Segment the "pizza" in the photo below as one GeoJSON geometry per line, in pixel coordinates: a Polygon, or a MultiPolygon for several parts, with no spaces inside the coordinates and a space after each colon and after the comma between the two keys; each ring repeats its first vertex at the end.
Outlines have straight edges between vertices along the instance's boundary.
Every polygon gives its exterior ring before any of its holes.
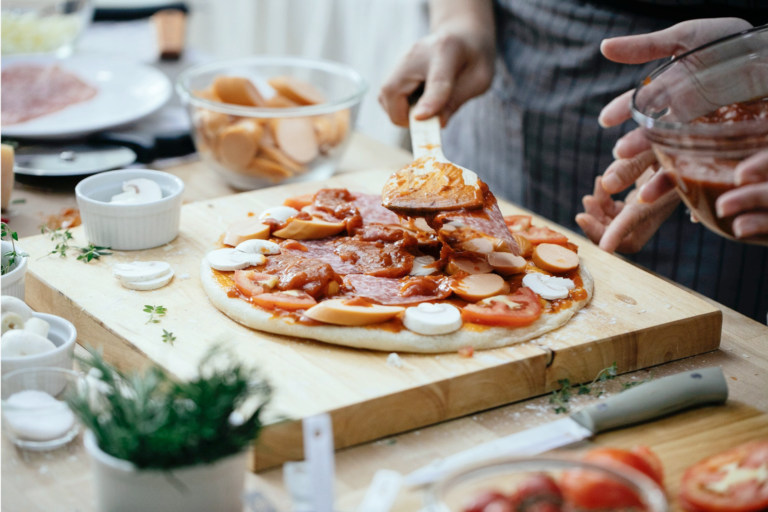
{"type": "Polygon", "coordinates": [[[578,248],[563,235],[545,227],[532,225],[530,215],[503,216],[491,192],[483,184],[484,206],[474,211],[461,210],[409,216],[383,208],[381,196],[331,188],[296,197],[231,225],[201,262],[201,282],[212,304],[235,321],[256,330],[358,348],[395,352],[433,353],[487,349],[528,341],[562,326],[593,297],[593,279],[578,257],[578,248]]]}

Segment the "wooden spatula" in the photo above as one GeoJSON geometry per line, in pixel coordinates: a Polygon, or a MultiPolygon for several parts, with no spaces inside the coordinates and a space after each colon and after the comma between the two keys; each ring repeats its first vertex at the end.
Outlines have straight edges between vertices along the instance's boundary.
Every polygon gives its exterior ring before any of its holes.
{"type": "Polygon", "coordinates": [[[415,100],[420,94],[409,97],[411,105],[409,116],[411,139],[415,161],[392,175],[384,186],[382,193],[383,205],[390,210],[406,215],[415,216],[448,211],[480,209],[484,207],[484,195],[478,176],[472,171],[452,163],[443,155],[439,117],[433,117],[426,120],[416,120],[413,116],[415,100]]]}

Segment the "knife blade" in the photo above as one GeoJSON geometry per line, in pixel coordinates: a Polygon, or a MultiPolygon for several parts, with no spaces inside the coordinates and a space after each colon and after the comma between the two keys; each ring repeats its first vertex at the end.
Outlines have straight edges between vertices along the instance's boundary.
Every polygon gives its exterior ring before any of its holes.
{"type": "Polygon", "coordinates": [[[493,458],[512,456],[531,456],[578,442],[602,432],[644,422],[697,406],[725,403],[728,396],[728,387],[721,369],[714,367],[686,372],[652,381],[626,391],[587,407],[569,417],[501,438],[435,461],[405,476],[405,484],[414,487],[430,484],[447,474],[467,465],[493,458]]]}

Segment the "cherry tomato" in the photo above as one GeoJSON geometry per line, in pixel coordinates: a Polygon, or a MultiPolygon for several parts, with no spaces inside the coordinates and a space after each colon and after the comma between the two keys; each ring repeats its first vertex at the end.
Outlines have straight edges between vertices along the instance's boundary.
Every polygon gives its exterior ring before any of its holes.
{"type": "Polygon", "coordinates": [[[543,226],[537,226],[535,227],[531,227],[524,231],[517,232],[516,234],[520,235],[528,239],[534,246],[542,243],[549,243],[563,245],[567,244],[568,240],[566,236],[560,233],[543,226]]]}
{"type": "Polygon", "coordinates": [[[515,233],[519,231],[525,230],[531,227],[532,216],[527,215],[511,215],[507,216],[504,216],[504,220],[510,232],[515,233]]]}
{"type": "Polygon", "coordinates": [[[514,512],[514,506],[507,497],[499,492],[491,491],[484,491],[473,498],[464,506],[463,511],[466,512],[514,512]]]}
{"type": "Polygon", "coordinates": [[[559,512],[562,507],[563,498],[560,488],[557,484],[549,475],[543,474],[533,475],[521,483],[511,498],[517,512],[559,512]]]}
{"type": "Polygon", "coordinates": [[[510,301],[520,305],[513,309],[501,301],[493,301],[489,304],[469,304],[462,309],[462,316],[465,321],[479,324],[495,326],[511,326],[516,327],[529,325],[541,317],[542,307],[537,295],[528,288],[521,288],[513,294],[505,296],[510,301]]]}
{"type": "Polygon", "coordinates": [[[287,198],[284,202],[284,206],[292,207],[297,210],[301,211],[303,207],[313,204],[315,193],[309,193],[287,198]]]}
{"type": "MultiPolygon", "coordinates": [[[[642,503],[637,495],[632,489],[602,473],[586,470],[571,470],[563,473],[560,481],[560,485],[567,502],[580,508],[587,509],[616,509],[636,507],[641,507],[642,503]]],[[[639,447],[631,451],[609,448],[600,448],[591,451],[584,456],[583,460],[595,464],[620,470],[627,467],[643,473],[661,486],[663,482],[663,478],[660,461],[651,450],[646,447],[639,447]]]]}
{"type": "Polygon", "coordinates": [[[251,302],[267,309],[281,309],[290,311],[294,311],[303,309],[307,309],[317,303],[315,299],[305,292],[294,292],[290,293],[284,292],[274,292],[251,296],[251,302]]]}
{"type": "Polygon", "coordinates": [[[690,512],[752,512],[768,510],[768,481],[759,475],[768,472],[768,440],[764,440],[745,444],[703,460],[688,469],[683,476],[679,498],[679,502],[682,508],[690,512]],[[722,481],[730,473],[731,484],[722,489],[717,487],[717,483],[722,481]]]}
{"type": "Polygon", "coordinates": [[[274,276],[253,271],[237,270],[234,274],[234,282],[235,286],[243,296],[249,297],[266,293],[271,289],[262,282],[274,278],[274,276]]]}

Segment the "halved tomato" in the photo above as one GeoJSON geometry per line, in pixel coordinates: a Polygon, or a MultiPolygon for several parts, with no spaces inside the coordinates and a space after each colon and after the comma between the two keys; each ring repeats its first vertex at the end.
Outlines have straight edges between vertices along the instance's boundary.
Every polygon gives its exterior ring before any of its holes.
{"type": "Polygon", "coordinates": [[[507,216],[504,216],[504,220],[510,232],[514,233],[519,231],[526,230],[531,227],[532,217],[529,215],[511,215],[507,216]]]}
{"type": "MultiPolygon", "coordinates": [[[[590,510],[599,509],[613,510],[626,508],[641,507],[642,503],[637,494],[625,485],[600,472],[585,470],[571,470],[563,473],[560,481],[560,485],[567,502],[577,507],[590,510]]],[[[610,448],[599,448],[591,451],[584,456],[582,460],[610,468],[620,469],[628,467],[644,474],[663,487],[663,473],[660,460],[648,447],[635,447],[632,451],[610,448]]]]}
{"type": "Polygon", "coordinates": [[[505,296],[505,301],[498,300],[492,301],[486,300],[475,304],[469,304],[462,309],[462,316],[465,321],[484,325],[497,326],[516,327],[529,325],[541,317],[542,307],[537,295],[528,288],[520,288],[516,293],[505,296]],[[506,301],[515,303],[520,306],[512,308],[506,301]]]}
{"type": "Polygon", "coordinates": [[[683,476],[679,498],[681,507],[690,512],[752,512],[768,510],[768,440],[764,440],[745,444],[703,460],[688,469],[683,476]]]}
{"type": "Polygon", "coordinates": [[[567,244],[568,240],[566,236],[547,227],[543,226],[535,226],[523,231],[515,233],[528,239],[534,246],[543,243],[548,243],[562,245],[567,244]]]}
{"type": "Polygon", "coordinates": [[[294,311],[303,309],[307,309],[317,304],[316,300],[306,292],[293,290],[286,292],[278,292],[255,295],[251,297],[251,302],[267,309],[281,309],[290,311],[294,311]]]}
{"type": "Polygon", "coordinates": [[[247,297],[267,293],[272,288],[265,283],[276,280],[276,277],[268,274],[260,273],[254,271],[238,270],[234,274],[234,282],[235,286],[241,294],[247,297]]]}
{"type": "Polygon", "coordinates": [[[464,512],[513,512],[514,508],[511,501],[502,493],[494,491],[484,491],[469,500],[463,507],[464,512]]]}
{"type": "Polygon", "coordinates": [[[511,495],[511,500],[514,505],[517,512],[560,512],[562,509],[563,499],[561,491],[558,485],[551,476],[544,474],[533,474],[517,486],[515,493],[511,495]]]}
{"type": "Polygon", "coordinates": [[[314,200],[315,193],[309,193],[287,198],[284,202],[284,206],[295,208],[297,210],[301,211],[303,207],[313,204],[314,200]]]}

